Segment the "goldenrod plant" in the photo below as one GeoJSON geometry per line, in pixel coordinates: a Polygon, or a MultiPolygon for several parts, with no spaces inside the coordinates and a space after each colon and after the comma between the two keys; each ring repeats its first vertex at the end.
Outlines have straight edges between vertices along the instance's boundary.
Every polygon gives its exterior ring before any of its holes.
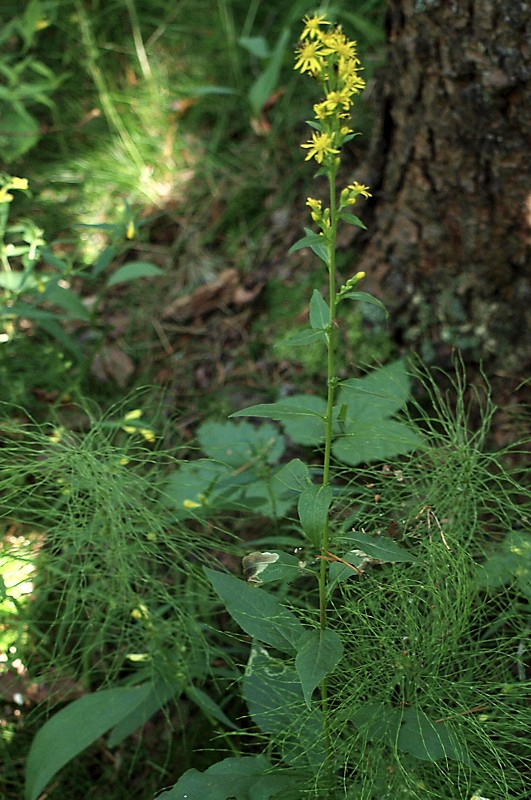
{"type": "MultiPolygon", "coordinates": [[[[529,732],[529,685],[525,666],[531,549],[524,527],[529,515],[518,476],[502,468],[500,458],[484,454],[485,439],[494,410],[488,396],[479,405],[480,431],[471,434],[460,371],[452,391],[457,400],[453,410],[428,375],[422,378],[431,395],[431,412],[412,403],[408,367],[400,359],[359,377],[346,378],[341,360],[337,307],[348,302],[382,304],[359,288],[363,273],[342,280],[337,273],[336,256],[339,225],[364,225],[353,209],[370,188],[341,174],[341,151],[355,133],[349,118],[364,84],[356,45],[322,13],[305,16],[294,68],[315,83],[319,93],[308,140],[302,144],[305,159],[328,184],[327,196],[306,199],[312,224],[290,251],[308,250],[325,265],[329,286],[312,289],[308,327],[290,337],[290,347],[324,348],[322,395],[297,394],[237,411],[229,421],[205,420],[196,433],[204,458],[173,465],[161,478],[156,448],[157,428],[138,402],[124,404],[105,425],[96,421],[87,437],[53,434],[36,469],[31,437],[18,478],[10,484],[16,510],[40,497],[58,496],[50,521],[70,551],[75,569],[61,599],[78,626],[87,607],[97,626],[86,625],[79,648],[88,647],[86,681],[90,681],[93,653],[113,668],[110,677],[51,717],[35,735],[26,767],[26,800],[36,800],[63,765],[104,734],[112,748],[170,702],[193,704],[211,725],[203,760],[180,774],[159,800],[324,800],[526,798],[525,734],[529,732]],[[108,619],[106,569],[114,581],[108,619]],[[28,496],[22,479],[31,471],[34,485],[28,496]],[[514,525],[500,553],[497,540],[514,525]],[[112,654],[99,633],[111,632],[112,654]],[[132,445],[140,451],[135,463],[127,459],[132,445]],[[273,420],[252,423],[240,417],[273,420]]],[[[66,614],[53,619],[76,643],[66,614]]]]}

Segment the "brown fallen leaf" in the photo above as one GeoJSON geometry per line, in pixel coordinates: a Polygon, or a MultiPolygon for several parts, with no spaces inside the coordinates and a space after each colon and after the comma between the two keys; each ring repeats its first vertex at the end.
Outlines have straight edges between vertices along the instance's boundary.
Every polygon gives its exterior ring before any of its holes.
{"type": "Polygon", "coordinates": [[[181,321],[203,317],[216,310],[232,306],[240,307],[253,301],[263,287],[263,283],[258,283],[248,288],[242,283],[240,273],[235,268],[230,268],[221,272],[215,280],[196,289],[193,293],[176,299],[163,310],[162,319],[170,318],[181,321]]]}
{"type": "Polygon", "coordinates": [[[91,373],[99,380],[104,383],[114,381],[120,388],[124,388],[127,384],[133,373],[135,368],[132,359],[116,344],[109,344],[102,347],[100,351],[95,355],[91,365],[91,373]]]}

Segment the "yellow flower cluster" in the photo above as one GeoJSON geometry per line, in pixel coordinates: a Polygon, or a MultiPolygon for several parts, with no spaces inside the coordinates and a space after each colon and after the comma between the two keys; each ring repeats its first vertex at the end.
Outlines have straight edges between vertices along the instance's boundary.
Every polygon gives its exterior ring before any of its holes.
{"type": "Polygon", "coordinates": [[[349,117],[354,95],[360,92],[366,84],[359,74],[361,66],[356,53],[356,43],[348,39],[342,31],[341,26],[331,27],[331,23],[323,16],[318,14],[303,19],[305,25],[301,37],[301,42],[296,51],[297,55],[295,69],[303,73],[308,73],[321,84],[324,94],[324,100],[314,105],[314,110],[316,121],[311,123],[316,132],[312,134],[311,140],[301,146],[308,150],[305,160],[315,159],[318,164],[329,166],[335,164],[339,148],[355,134],[345,122],[349,117]]]}
{"type": "Polygon", "coordinates": [[[151,428],[143,427],[140,422],[142,415],[142,411],[139,409],[135,409],[124,414],[123,422],[137,421],[137,424],[133,425],[126,424],[121,426],[123,431],[130,435],[139,434],[149,443],[154,443],[156,439],[155,433],[151,428]]]}
{"type": "Polygon", "coordinates": [[[17,190],[26,191],[28,188],[28,180],[25,178],[21,178],[13,176],[0,176],[0,181],[3,181],[3,185],[0,188],[0,204],[1,204],[13,201],[13,196],[10,192],[10,190],[17,190]]]}

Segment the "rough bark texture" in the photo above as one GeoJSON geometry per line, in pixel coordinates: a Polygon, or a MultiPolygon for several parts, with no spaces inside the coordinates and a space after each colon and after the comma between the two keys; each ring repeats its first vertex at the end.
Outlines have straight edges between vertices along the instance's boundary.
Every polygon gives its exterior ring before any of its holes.
{"type": "Polygon", "coordinates": [[[388,59],[379,87],[379,125],[371,160],[374,175],[375,217],[370,229],[370,240],[356,269],[363,269],[393,313],[406,343],[442,362],[453,347],[462,347],[467,360],[483,360],[496,368],[518,372],[531,362],[531,276],[530,253],[531,207],[531,7],[528,0],[387,0],[388,59]]]}

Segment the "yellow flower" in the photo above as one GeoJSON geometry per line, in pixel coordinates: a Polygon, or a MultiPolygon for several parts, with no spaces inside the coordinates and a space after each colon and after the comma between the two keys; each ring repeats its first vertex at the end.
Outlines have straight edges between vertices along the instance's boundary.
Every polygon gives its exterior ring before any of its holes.
{"type": "Polygon", "coordinates": [[[311,210],[311,217],[314,222],[319,222],[322,218],[322,201],[309,197],[306,202],[306,204],[311,210]]]}
{"type": "Polygon", "coordinates": [[[124,420],[130,420],[139,419],[142,415],[142,410],[140,409],[134,409],[134,410],[127,412],[124,417],[124,420]]]}
{"type": "Polygon", "coordinates": [[[331,24],[324,15],[315,14],[313,17],[305,16],[303,20],[305,27],[301,35],[301,39],[312,38],[316,38],[321,33],[319,29],[321,25],[329,25],[331,24]]]}
{"type": "Polygon", "coordinates": [[[156,438],[155,434],[151,429],[147,428],[140,428],[139,431],[138,431],[143,438],[150,443],[151,443],[155,442],[156,438]]]}
{"type": "Polygon", "coordinates": [[[334,113],[338,108],[347,109],[350,107],[351,100],[348,92],[344,88],[340,91],[332,91],[328,93],[325,100],[321,105],[325,106],[329,113],[334,113]]]}
{"type": "Polygon", "coordinates": [[[320,73],[323,67],[324,63],[320,42],[316,41],[311,42],[307,42],[296,49],[299,56],[294,68],[300,70],[301,73],[307,72],[316,73],[320,73]]]}
{"type": "Polygon", "coordinates": [[[302,148],[308,148],[308,153],[305,159],[307,161],[314,157],[316,161],[321,164],[327,155],[336,154],[340,152],[338,149],[333,147],[333,135],[326,133],[312,133],[312,140],[305,144],[301,145],[302,148]]]}
{"type": "Polygon", "coordinates": [[[350,205],[355,205],[358,196],[363,196],[367,198],[371,197],[373,195],[368,191],[368,187],[357,182],[353,182],[341,191],[340,200],[341,206],[350,205]]]}
{"type": "Polygon", "coordinates": [[[189,509],[196,509],[201,507],[201,503],[196,502],[190,499],[185,499],[182,504],[184,508],[189,509]]]}
{"type": "Polygon", "coordinates": [[[28,179],[24,178],[20,178],[13,176],[10,182],[10,188],[26,191],[28,188],[28,179]]]}
{"type": "Polygon", "coordinates": [[[328,55],[336,54],[346,59],[355,59],[357,62],[356,49],[356,42],[350,40],[343,34],[340,25],[332,33],[324,33],[320,36],[323,47],[323,54],[328,55]]]}

